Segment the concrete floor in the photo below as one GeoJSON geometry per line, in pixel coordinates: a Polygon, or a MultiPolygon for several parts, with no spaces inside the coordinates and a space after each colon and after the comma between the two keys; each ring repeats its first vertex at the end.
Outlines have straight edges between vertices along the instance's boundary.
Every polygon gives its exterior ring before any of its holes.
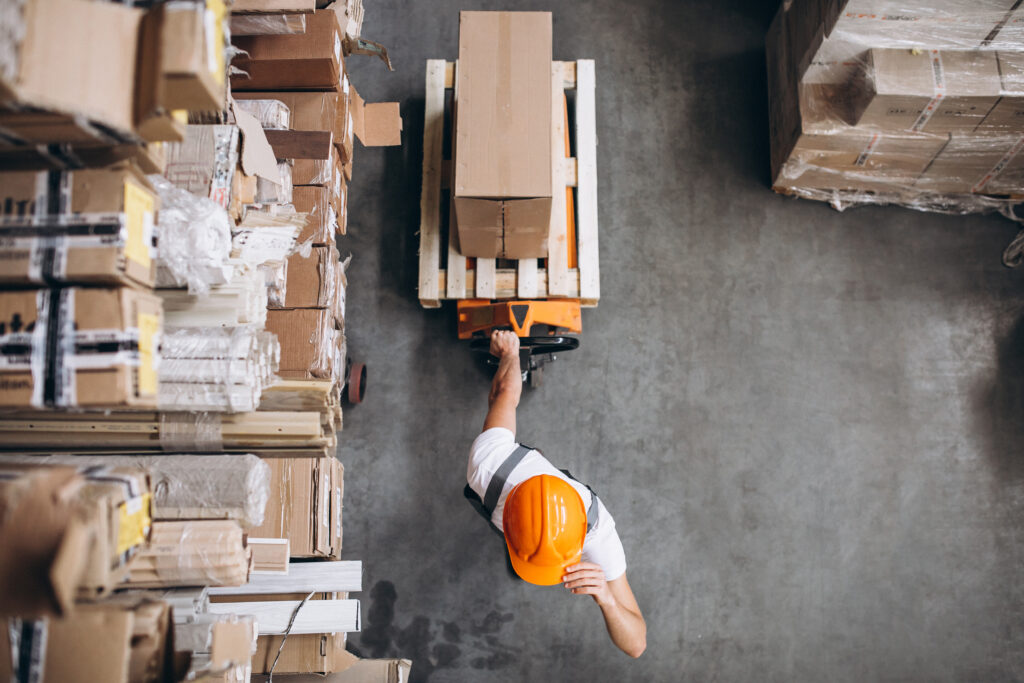
{"type": "Polygon", "coordinates": [[[391,75],[369,57],[350,60],[352,78],[368,100],[402,100],[405,147],[358,151],[344,251],[352,251],[348,315],[350,355],[370,365],[368,402],[347,412],[339,452],[346,466],[345,555],[365,562],[364,631],[350,640],[361,655],[413,658],[413,681],[1002,681],[1024,679],[1024,457],[1024,273],[1002,268],[999,255],[1017,229],[1000,217],[945,217],[892,208],[862,208],[839,214],[824,205],[775,196],[768,188],[763,34],[774,10],[766,0],[518,2],[366,0],[365,35],[389,46],[396,69],[391,75]],[[649,625],[649,651],[635,662],[613,648],[591,600],[507,579],[502,545],[462,498],[467,450],[484,418],[489,377],[455,336],[454,309],[422,310],[416,292],[424,59],[456,57],[459,9],[554,9],[556,57],[597,59],[602,305],[584,313],[583,347],[551,367],[541,390],[526,393],[519,415],[520,436],[597,489],[615,517],[630,561],[629,577],[649,625]]]}

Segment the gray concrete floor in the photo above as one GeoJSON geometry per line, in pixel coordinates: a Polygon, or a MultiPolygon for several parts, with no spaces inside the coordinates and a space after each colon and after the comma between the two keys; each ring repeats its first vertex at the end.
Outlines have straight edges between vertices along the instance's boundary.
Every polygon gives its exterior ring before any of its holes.
{"type": "Polygon", "coordinates": [[[358,151],[344,251],[351,251],[348,332],[350,353],[371,368],[367,403],[346,413],[339,454],[346,466],[345,555],[365,562],[364,629],[350,644],[364,656],[411,657],[415,681],[999,681],[1024,679],[1024,458],[1024,273],[1003,269],[999,255],[1017,229],[1000,217],[946,217],[893,208],[862,208],[839,214],[824,205],[776,196],[768,189],[763,37],[773,9],[766,0],[517,2],[366,0],[366,36],[389,45],[397,71],[390,74],[369,57],[350,60],[353,80],[369,100],[401,99],[405,121],[405,147],[358,151]],[[597,58],[602,288],[601,307],[585,312],[582,348],[550,367],[545,388],[526,393],[519,415],[520,436],[597,488],[617,520],[630,564],[628,576],[649,623],[649,649],[640,660],[629,660],[609,644],[597,607],[587,599],[514,582],[506,576],[502,545],[462,499],[467,449],[483,422],[489,377],[456,339],[454,309],[422,310],[416,292],[424,59],[456,56],[459,9],[554,9],[556,58],[597,58]]]}

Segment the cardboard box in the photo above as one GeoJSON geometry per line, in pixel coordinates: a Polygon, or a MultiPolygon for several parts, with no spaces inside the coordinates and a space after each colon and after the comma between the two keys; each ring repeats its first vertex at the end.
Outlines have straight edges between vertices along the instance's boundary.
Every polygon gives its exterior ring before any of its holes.
{"type": "Polygon", "coordinates": [[[859,125],[887,132],[970,133],[983,121],[1000,96],[1001,86],[998,62],[994,52],[929,50],[917,53],[907,50],[875,48],[868,52],[863,81],[858,84],[861,100],[858,104],[855,119],[859,125]]]}
{"type": "Polygon", "coordinates": [[[0,284],[44,284],[50,282],[108,284],[127,284],[132,282],[148,287],[154,284],[153,233],[160,198],[151,184],[133,164],[123,162],[108,168],[70,171],[14,172],[0,173],[0,258],[4,265],[0,272],[0,284]]]}
{"type": "Polygon", "coordinates": [[[251,530],[250,535],[257,537],[288,538],[292,557],[332,557],[340,560],[341,548],[341,508],[343,493],[343,471],[331,456],[311,457],[263,458],[271,468],[271,493],[267,505],[264,522],[260,527],[251,530]]]}
{"type": "Polygon", "coordinates": [[[286,271],[287,281],[284,304],[276,308],[328,308],[333,310],[337,288],[337,281],[341,276],[341,268],[337,249],[333,246],[313,247],[309,256],[304,256],[298,252],[288,257],[286,271]]]}
{"type": "Polygon", "coordinates": [[[998,52],[997,56],[1001,80],[1001,97],[975,132],[996,135],[1009,135],[1024,132],[1024,52],[998,52]]]}
{"type": "Polygon", "coordinates": [[[226,9],[222,0],[207,0],[202,3],[185,3],[175,2],[159,5],[151,11],[159,14],[161,21],[160,47],[161,53],[162,102],[168,110],[180,109],[194,111],[221,111],[225,108],[226,88],[225,37],[223,27],[226,9]]]}
{"type": "MultiPolygon", "coordinates": [[[[413,662],[407,659],[361,659],[345,650],[337,655],[332,663],[336,667],[333,672],[328,672],[326,676],[319,673],[309,673],[288,676],[289,683],[408,683],[413,662]]],[[[265,676],[256,675],[254,671],[253,681],[262,682],[267,680],[265,676]]]]}
{"type": "Polygon", "coordinates": [[[924,134],[884,134],[850,128],[847,132],[828,135],[802,134],[774,182],[775,187],[782,190],[807,189],[895,192],[913,187],[918,177],[946,144],[947,137],[924,134]]]}
{"type": "Polygon", "coordinates": [[[280,98],[273,97],[273,93],[268,93],[268,98],[251,98],[239,97],[235,98],[235,106],[245,111],[257,119],[264,129],[281,130],[287,130],[291,128],[291,110],[280,98]]]}
{"type": "Polygon", "coordinates": [[[922,190],[947,194],[1020,192],[1024,187],[1013,181],[1021,179],[1020,149],[1024,144],[1019,137],[996,137],[971,135],[959,137],[954,136],[920,177],[915,186],[922,190]]]}
{"type": "Polygon", "coordinates": [[[352,159],[354,132],[352,116],[349,109],[350,99],[350,87],[348,75],[342,74],[342,88],[337,92],[238,92],[232,93],[237,100],[268,99],[272,98],[283,102],[291,112],[290,129],[304,131],[331,131],[343,164],[352,159]]]}
{"type": "Polygon", "coordinates": [[[300,233],[296,242],[300,244],[312,240],[313,245],[322,246],[333,245],[335,241],[335,234],[337,230],[337,216],[332,204],[332,189],[320,186],[294,186],[292,194],[292,202],[296,212],[309,214],[306,225],[300,233]]]}
{"type": "Polygon", "coordinates": [[[0,629],[0,676],[6,680],[32,680],[41,683],[61,683],[65,681],[103,681],[107,683],[135,683],[139,681],[154,683],[171,683],[179,679],[174,660],[173,624],[168,603],[136,595],[127,595],[106,602],[80,605],[72,614],[58,619],[21,622],[21,628],[13,642],[11,628],[0,629]],[[31,663],[31,676],[23,668],[26,661],[31,663]]]}
{"type": "Polygon", "coordinates": [[[93,598],[109,592],[124,576],[125,561],[132,557],[147,540],[152,516],[150,479],[146,473],[122,468],[99,467],[88,470],[79,467],[0,463],[0,507],[4,512],[0,526],[0,538],[6,551],[0,561],[0,614],[27,617],[65,614],[71,611],[76,597],[93,598]]]}
{"type": "Polygon", "coordinates": [[[233,125],[188,125],[184,142],[165,144],[167,159],[165,175],[170,182],[178,187],[211,199],[226,209],[231,205],[231,185],[235,170],[239,162],[239,128],[233,125]]]}
{"type": "MultiPolygon", "coordinates": [[[[328,674],[339,670],[348,662],[345,649],[347,634],[343,632],[328,634],[297,634],[288,636],[274,670],[275,674],[328,674]]],[[[257,650],[252,659],[253,674],[268,673],[281,646],[282,636],[262,636],[258,638],[257,650]]]]}
{"type": "Polygon", "coordinates": [[[117,130],[128,132],[133,129],[136,55],[142,12],[114,3],[99,3],[88,0],[27,0],[20,11],[11,12],[5,19],[14,22],[5,32],[20,39],[13,42],[13,50],[0,57],[0,100],[72,114],[79,114],[117,130]]]}
{"type": "Polygon", "coordinates": [[[461,12],[460,17],[459,66],[456,85],[454,206],[457,218],[460,251],[468,257],[546,258],[552,200],[552,94],[551,79],[552,23],[551,12],[461,12]]]}
{"type": "Polygon", "coordinates": [[[291,379],[336,379],[343,370],[344,359],[339,358],[341,332],[337,330],[334,313],[328,309],[289,309],[285,310],[268,310],[266,329],[276,334],[281,346],[281,355],[278,376],[291,379]]]}
{"type": "Polygon", "coordinates": [[[0,337],[5,363],[0,373],[0,407],[79,407],[86,408],[155,407],[157,392],[157,343],[162,326],[162,302],[156,295],[129,288],[99,289],[73,287],[59,290],[0,291],[0,337]],[[56,331],[58,343],[52,347],[47,341],[50,328],[56,331]]]}
{"type": "Polygon", "coordinates": [[[342,52],[343,33],[333,12],[323,11],[308,15],[305,34],[240,36],[233,40],[236,46],[249,54],[235,58],[234,65],[249,75],[231,76],[232,91],[255,90],[316,90],[339,91],[344,67],[342,52]]]}

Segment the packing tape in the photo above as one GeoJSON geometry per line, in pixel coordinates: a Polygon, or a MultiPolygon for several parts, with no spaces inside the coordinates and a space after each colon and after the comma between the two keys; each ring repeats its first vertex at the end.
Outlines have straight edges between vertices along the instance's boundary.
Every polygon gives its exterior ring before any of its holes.
{"type": "Polygon", "coordinates": [[[940,50],[932,49],[927,52],[930,59],[934,86],[934,96],[923,110],[917,119],[908,130],[912,132],[921,132],[935,112],[945,95],[946,91],[946,80],[940,50]]]}
{"type": "Polygon", "coordinates": [[[223,443],[220,416],[214,413],[190,412],[161,412],[159,420],[159,441],[162,449],[166,452],[217,452],[223,450],[223,443]]]}
{"type": "Polygon", "coordinates": [[[982,192],[989,182],[998,177],[1007,166],[1024,147],[1024,136],[1021,136],[1016,142],[990,171],[983,176],[973,187],[971,191],[974,193],[978,193],[982,192]]]}
{"type": "Polygon", "coordinates": [[[8,634],[10,643],[11,667],[11,683],[43,683],[45,675],[45,663],[48,635],[48,628],[46,619],[34,620],[23,620],[19,618],[10,618],[8,622],[8,634]]]}

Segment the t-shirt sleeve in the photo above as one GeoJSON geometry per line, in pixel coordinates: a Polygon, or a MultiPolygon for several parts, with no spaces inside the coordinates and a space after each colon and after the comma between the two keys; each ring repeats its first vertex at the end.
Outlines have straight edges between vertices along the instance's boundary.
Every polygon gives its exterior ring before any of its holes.
{"type": "Polygon", "coordinates": [[[587,534],[582,552],[582,561],[595,563],[603,568],[607,582],[614,580],[625,574],[627,567],[625,552],[615,526],[614,521],[602,503],[598,503],[602,506],[600,511],[602,516],[597,526],[587,534]]]}
{"type": "Polygon", "coordinates": [[[467,471],[467,480],[472,489],[483,499],[491,478],[507,457],[516,447],[515,435],[510,430],[496,427],[486,430],[477,437],[471,446],[467,471]]]}

